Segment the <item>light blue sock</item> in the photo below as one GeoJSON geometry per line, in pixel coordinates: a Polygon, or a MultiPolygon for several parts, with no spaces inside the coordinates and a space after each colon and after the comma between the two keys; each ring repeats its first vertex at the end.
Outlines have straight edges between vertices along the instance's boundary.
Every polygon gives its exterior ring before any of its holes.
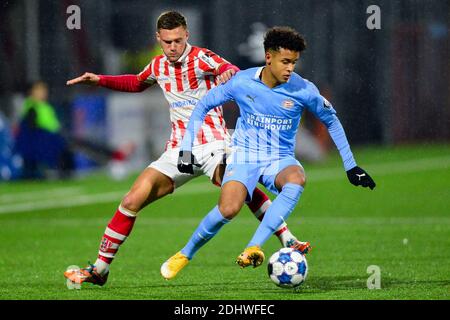
{"type": "Polygon", "coordinates": [[[185,255],[191,260],[195,253],[213,237],[214,237],[221,228],[224,225],[230,221],[222,216],[217,206],[207,214],[195,231],[186,245],[180,252],[185,255]]]}
{"type": "Polygon", "coordinates": [[[295,207],[304,189],[302,186],[296,184],[289,183],[285,184],[280,193],[275,199],[265,214],[263,219],[247,247],[254,246],[256,245],[261,247],[288,217],[295,207]]]}

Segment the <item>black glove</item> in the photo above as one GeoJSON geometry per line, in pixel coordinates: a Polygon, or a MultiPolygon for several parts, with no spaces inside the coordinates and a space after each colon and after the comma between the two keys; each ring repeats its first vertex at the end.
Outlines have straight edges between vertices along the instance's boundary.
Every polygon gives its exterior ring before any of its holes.
{"type": "Polygon", "coordinates": [[[194,165],[198,167],[201,167],[197,162],[194,156],[191,151],[185,151],[181,150],[179,153],[178,163],[177,166],[178,170],[182,173],[185,173],[193,175],[194,174],[193,167],[194,165]]]}
{"type": "Polygon", "coordinates": [[[368,187],[372,190],[374,189],[376,185],[375,183],[368,173],[361,168],[357,166],[347,171],[347,176],[349,180],[353,185],[358,186],[368,187]]]}

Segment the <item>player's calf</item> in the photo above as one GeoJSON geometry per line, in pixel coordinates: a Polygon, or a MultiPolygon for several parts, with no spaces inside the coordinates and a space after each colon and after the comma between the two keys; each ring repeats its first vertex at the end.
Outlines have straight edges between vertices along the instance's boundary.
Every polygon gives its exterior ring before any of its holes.
{"type": "Polygon", "coordinates": [[[247,189],[242,183],[235,181],[230,181],[225,183],[222,189],[218,207],[220,212],[224,218],[230,220],[234,218],[239,212],[244,204],[247,193],[247,189]]]}
{"type": "Polygon", "coordinates": [[[133,228],[136,218],[136,214],[120,206],[106,228],[100,244],[97,261],[95,263],[97,270],[100,274],[106,274],[109,270],[109,266],[115,257],[119,248],[125,241],[131,232],[133,228]]]}
{"type": "MultiPolygon", "coordinates": [[[[268,209],[272,203],[268,196],[264,192],[257,188],[255,188],[252,198],[252,200],[248,205],[249,209],[250,209],[258,220],[262,221],[265,213],[268,209]]],[[[298,240],[292,233],[289,229],[286,223],[282,223],[275,232],[274,235],[277,236],[280,242],[283,247],[291,247],[294,245],[297,247],[305,243],[298,240]]]]}

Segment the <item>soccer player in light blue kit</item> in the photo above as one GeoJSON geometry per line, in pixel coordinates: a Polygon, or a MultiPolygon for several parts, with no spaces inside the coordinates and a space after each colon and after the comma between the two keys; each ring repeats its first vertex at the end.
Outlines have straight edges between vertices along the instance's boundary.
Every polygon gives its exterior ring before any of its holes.
{"type": "Polygon", "coordinates": [[[197,105],[192,115],[182,143],[178,167],[181,172],[192,173],[196,161],[192,153],[192,143],[208,111],[217,106],[233,99],[239,107],[240,114],[232,140],[232,152],[227,161],[219,203],[202,221],[184,248],[165,262],[161,268],[161,273],[165,279],[172,279],[193,257],[196,252],[239,212],[245,202],[249,200],[258,181],[277,196],[273,202],[243,253],[239,255],[236,262],[242,267],[258,266],[264,261],[264,254],[261,247],[273,233],[289,216],[297,204],[304,189],[306,179],[303,168],[294,156],[295,138],[302,113],[306,109],[316,115],[326,126],[341,156],[348,178],[352,184],[374,189],[375,183],[366,171],[357,166],[341,124],[332,105],[321,95],[315,85],[292,71],[306,45],[302,36],[290,27],[274,27],[265,34],[264,45],[266,56],[266,66],[240,71],[227,83],[211,90],[197,105]]]}

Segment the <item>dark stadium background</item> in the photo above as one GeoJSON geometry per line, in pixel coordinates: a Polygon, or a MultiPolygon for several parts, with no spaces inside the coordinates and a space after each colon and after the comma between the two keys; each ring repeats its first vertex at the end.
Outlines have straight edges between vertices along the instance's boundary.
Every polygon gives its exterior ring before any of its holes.
{"type": "MultiPolygon", "coordinates": [[[[432,140],[446,141],[450,140],[450,72],[449,27],[450,3],[446,1],[379,0],[375,1],[320,1],[274,0],[242,1],[238,0],[182,1],[115,0],[53,1],[48,0],[32,1],[1,1],[0,8],[0,110],[10,115],[10,101],[12,93],[23,92],[24,84],[39,78],[48,81],[52,89],[52,100],[57,106],[69,126],[70,108],[64,108],[81,88],[64,90],[66,80],[85,71],[107,72],[108,56],[112,49],[120,53],[135,54],[147,50],[154,45],[155,19],[161,11],[173,8],[185,11],[193,33],[191,42],[210,48],[242,68],[255,66],[247,57],[240,55],[238,45],[245,42],[252,31],[252,24],[258,22],[269,27],[275,25],[290,25],[305,35],[308,46],[301,63],[301,74],[329,93],[351,141],[356,144],[370,143],[385,144],[432,140]],[[81,7],[82,30],[67,30],[65,22],[68,16],[64,10],[73,3],[81,7]],[[368,15],[365,10],[372,3],[381,8],[381,30],[368,30],[365,25],[368,15]]],[[[125,66],[119,71],[126,73],[138,72],[142,66],[138,65],[135,69],[125,66]]]]}

